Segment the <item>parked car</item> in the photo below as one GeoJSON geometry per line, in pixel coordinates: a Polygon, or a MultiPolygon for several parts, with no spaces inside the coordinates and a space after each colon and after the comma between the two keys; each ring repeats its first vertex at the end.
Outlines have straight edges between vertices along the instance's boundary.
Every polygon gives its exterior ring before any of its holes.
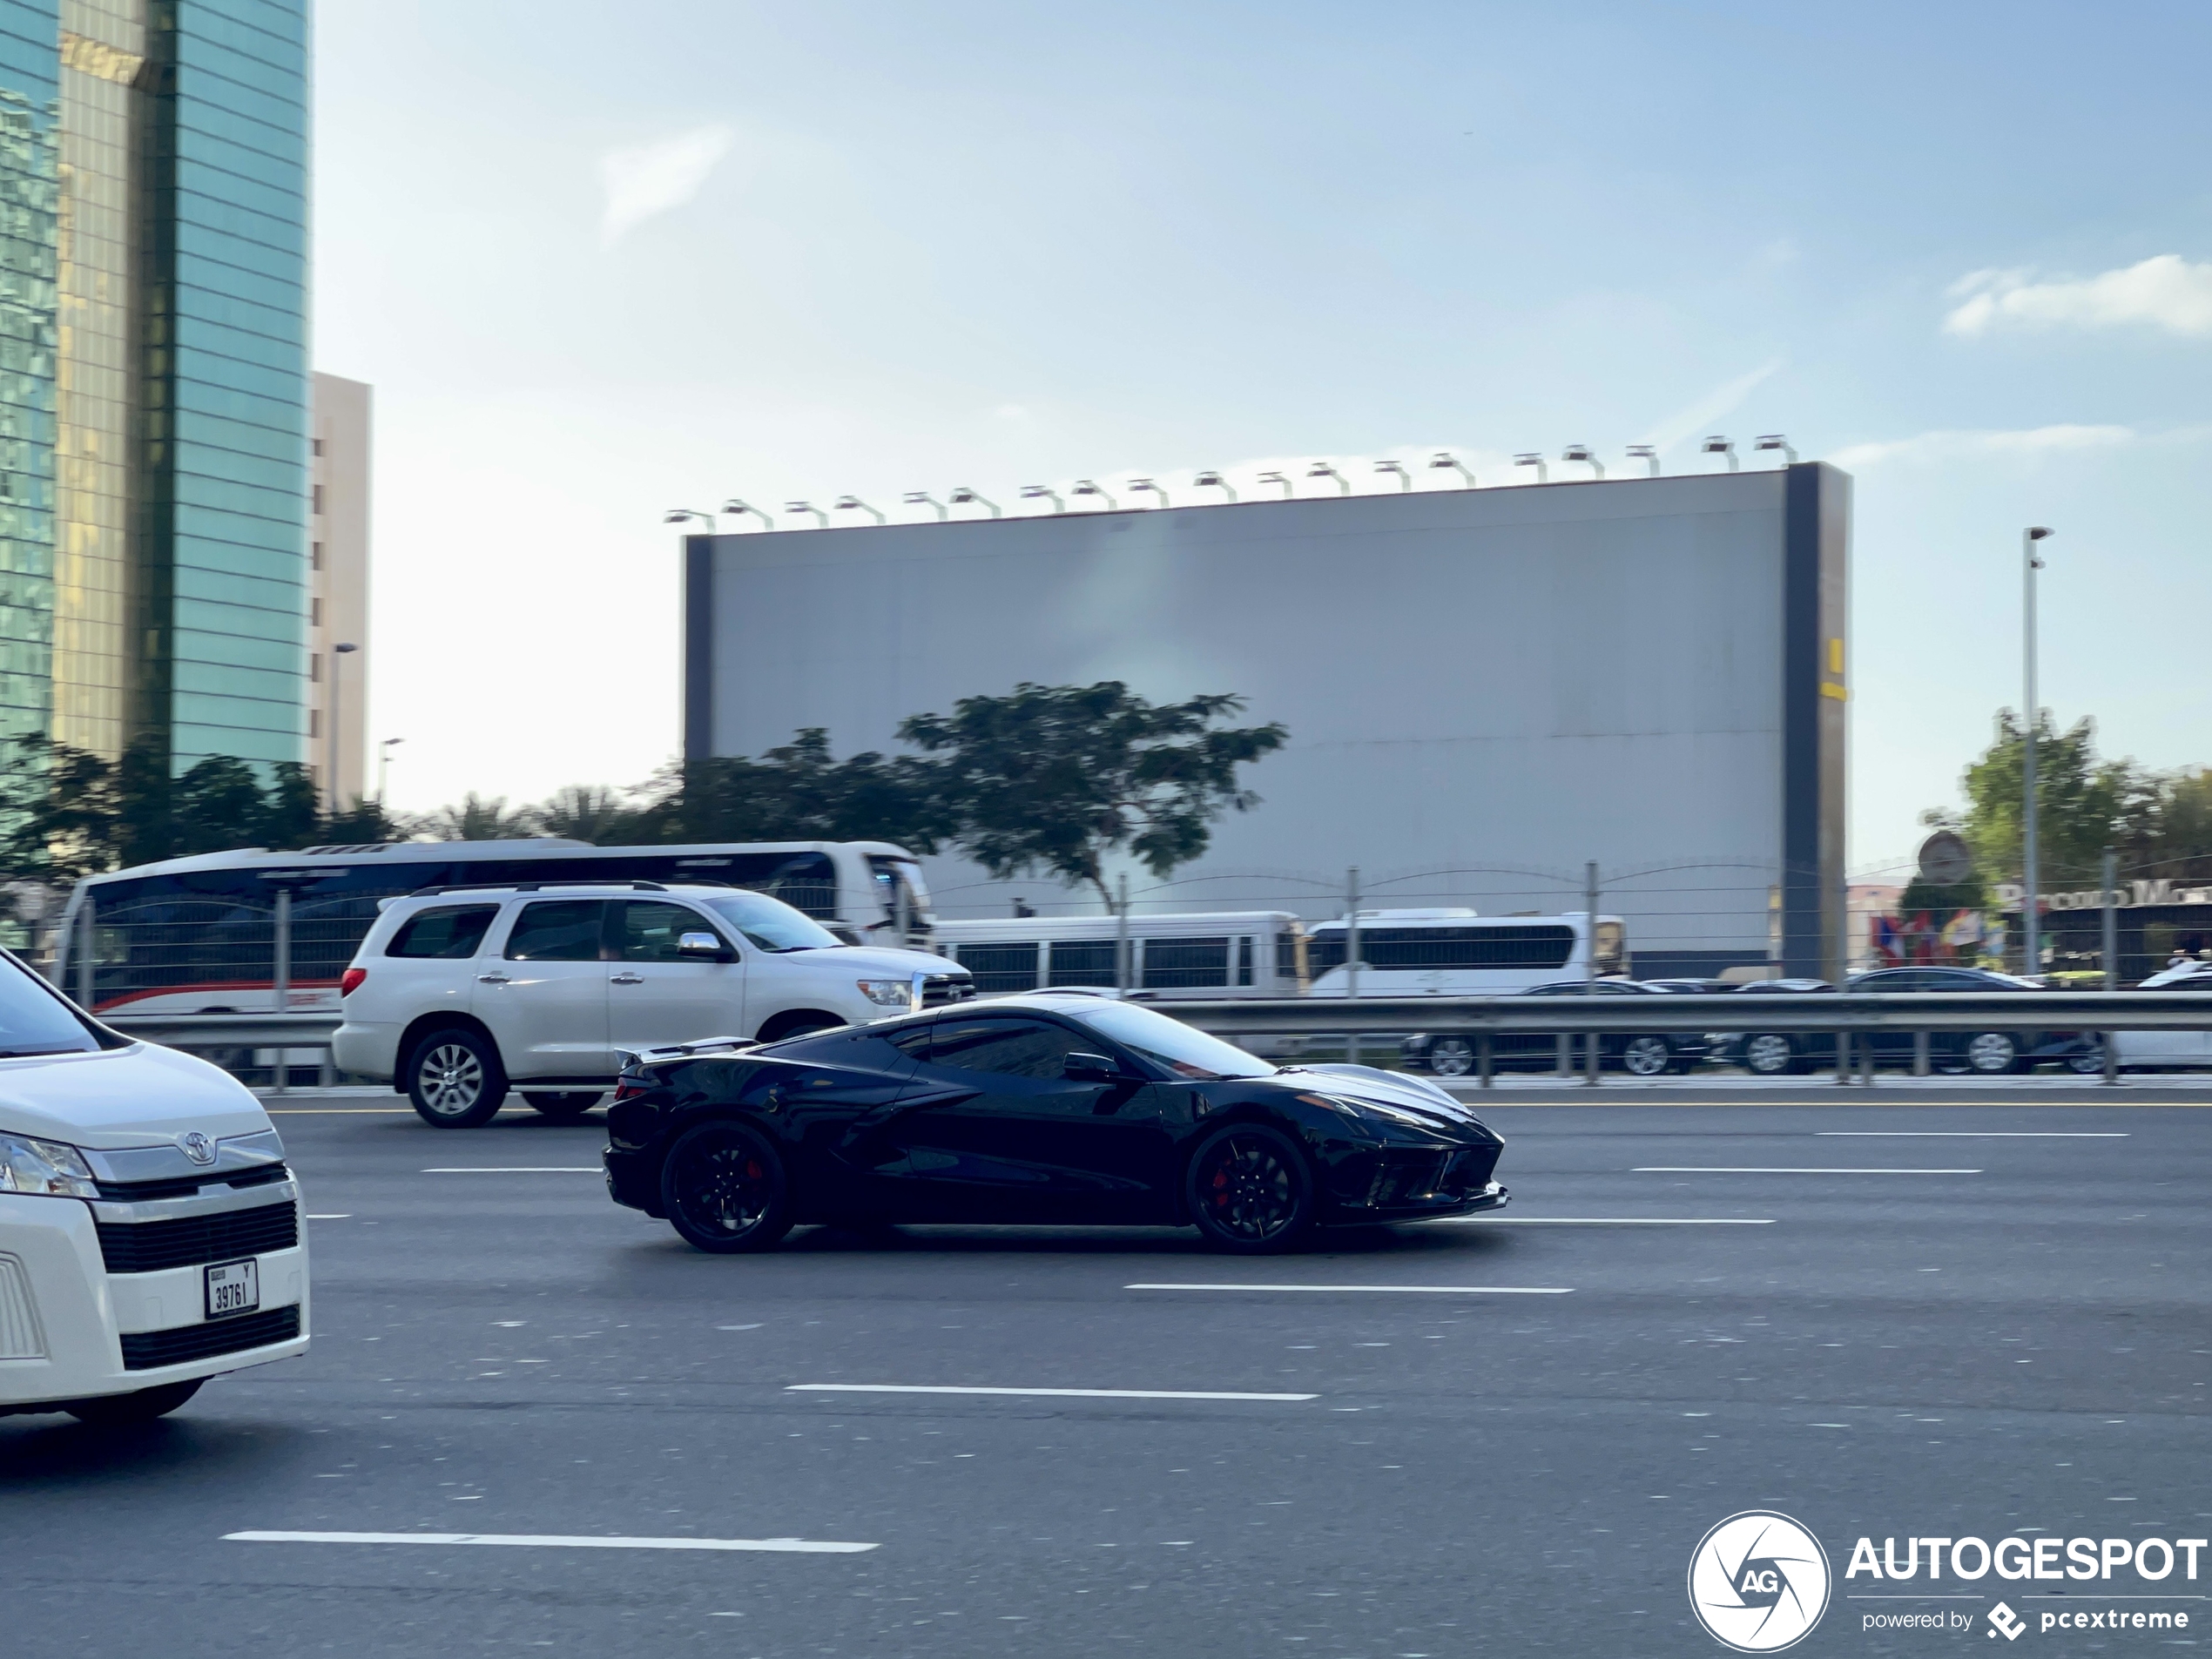
{"type": "MultiPolygon", "coordinates": [[[[1946,1074],[2000,1075],[2055,1063],[2083,1075],[2102,1070],[2102,1049],[2093,1033],[2006,1028],[1986,1031],[1934,1031],[1928,1039],[1931,1069],[1946,1074]]],[[[1928,965],[1875,970],[1852,976],[1846,988],[1854,994],[2033,993],[2046,988],[2037,981],[1978,968],[1928,965]]],[[[1736,1033],[1716,1042],[1713,1057],[1764,1076],[1795,1072],[1836,1062],[1832,1031],[1736,1033]]],[[[1876,1066],[1910,1067],[1916,1041],[1910,1030],[1878,1030],[1867,1035],[1876,1066]]],[[[1824,981],[1772,980],[1743,986],[1738,995],[1793,989],[1804,993],[1833,990],[1824,981]]]]}
{"type": "MultiPolygon", "coordinates": [[[[1599,1037],[1600,1066],[1645,1077],[1691,1069],[1703,1059],[1710,1044],[1703,1034],[1687,1033],[1606,1035],[1599,1037]]],[[[1474,1034],[1416,1034],[1400,1041],[1401,1065],[1443,1076],[1464,1076],[1476,1070],[1480,1060],[1474,1034]]],[[[1499,1033],[1490,1039],[1494,1067],[1507,1069],[1550,1069],[1557,1064],[1560,1043],[1555,1035],[1539,1033],[1499,1033]]],[[[1546,997],[1591,995],[1616,996],[1665,994],[1662,986],[1621,977],[1560,981],[1532,988],[1522,995],[1546,997]]],[[[1571,1064],[1587,1065],[1587,1038],[1569,1037],[1568,1052],[1571,1064]]]]}
{"type": "Polygon", "coordinates": [[[144,1423],[183,1406],[210,1376],[304,1354],[307,1345],[308,1266],[298,1190],[266,1113],[246,1087],[204,1061],[119,1035],[85,1015],[10,954],[0,952],[0,1414],[66,1412],[95,1426],[144,1423]]]}
{"type": "Polygon", "coordinates": [[[765,1250],[795,1224],[932,1222],[1194,1225],[1212,1246],[1245,1254],[1296,1248],[1328,1224],[1425,1219],[1500,1208],[1508,1195],[1492,1179],[1502,1140],[1435,1085],[1362,1067],[1278,1067],[1143,1005],[1041,991],[756,1047],[727,1042],[644,1053],[624,1071],[609,1116],[608,1182],[615,1201],[667,1220],[686,1242],[716,1253],[765,1250]]]}
{"type": "MultiPolygon", "coordinates": [[[[2141,1070],[2189,1069],[2212,1066],[2212,1006],[2208,1006],[2206,1029],[2118,1031],[2112,1034],[2115,1059],[2121,1069],[2141,1070]]],[[[2188,962],[2161,971],[2142,981],[2138,989],[2205,993],[2212,1004],[2212,964],[2188,962]]]]}
{"type": "Polygon", "coordinates": [[[334,1062],[343,1070],[393,1084],[430,1123],[462,1128],[488,1123],[515,1084],[530,1107],[556,1119],[581,1116],[613,1084],[624,1052],[722,1035],[771,1041],[972,997],[971,974],[947,959],[901,948],[848,946],[791,906],[754,891],[638,881],[435,889],[392,902],[368,932],[341,981],[344,1020],[333,1038],[334,1062]]]}

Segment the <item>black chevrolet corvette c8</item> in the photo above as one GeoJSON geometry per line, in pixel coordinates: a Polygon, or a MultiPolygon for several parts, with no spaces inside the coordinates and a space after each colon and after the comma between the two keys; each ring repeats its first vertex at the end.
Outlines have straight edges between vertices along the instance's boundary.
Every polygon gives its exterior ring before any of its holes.
{"type": "Polygon", "coordinates": [[[1359,1067],[1277,1067],[1150,1008],[1095,996],[1044,992],[966,1004],[755,1046],[727,1042],[644,1052],[624,1069],[608,1116],[607,1179],[614,1200],[667,1220],[692,1245],[718,1253],[767,1249],[795,1224],[930,1223],[1195,1225],[1212,1245],[1240,1253],[1294,1249],[1324,1225],[1423,1219],[1498,1208],[1507,1195],[1491,1177],[1503,1143],[1467,1109],[1427,1082],[1359,1067]]]}

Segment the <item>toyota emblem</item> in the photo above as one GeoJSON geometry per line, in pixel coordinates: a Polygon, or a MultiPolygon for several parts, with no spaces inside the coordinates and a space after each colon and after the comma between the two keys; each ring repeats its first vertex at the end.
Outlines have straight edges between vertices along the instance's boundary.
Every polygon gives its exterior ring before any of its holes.
{"type": "Polygon", "coordinates": [[[203,1132],[195,1130],[182,1136],[181,1145],[187,1157],[195,1164],[206,1165],[215,1163],[216,1156],[215,1143],[203,1132]]]}

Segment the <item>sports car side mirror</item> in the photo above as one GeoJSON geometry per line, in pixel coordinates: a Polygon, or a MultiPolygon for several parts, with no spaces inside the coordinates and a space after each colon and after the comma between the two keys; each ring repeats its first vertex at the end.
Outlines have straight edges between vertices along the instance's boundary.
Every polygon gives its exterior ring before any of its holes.
{"type": "Polygon", "coordinates": [[[1062,1076],[1066,1080],[1082,1082],[1111,1082],[1122,1080],[1123,1074],[1112,1060],[1103,1055],[1084,1053],[1069,1053],[1063,1057],[1062,1076]]]}

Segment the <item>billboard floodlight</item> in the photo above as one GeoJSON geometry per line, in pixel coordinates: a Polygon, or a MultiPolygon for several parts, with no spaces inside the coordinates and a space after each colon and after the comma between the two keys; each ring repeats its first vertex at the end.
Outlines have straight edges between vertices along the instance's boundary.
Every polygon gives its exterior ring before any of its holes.
{"type": "Polygon", "coordinates": [[[1645,461],[1648,467],[1648,475],[1656,477],[1661,475],[1661,465],[1656,447],[1649,444],[1635,444],[1628,447],[1627,453],[1630,457],[1645,461]]]}
{"type": "Polygon", "coordinates": [[[1156,494],[1159,499],[1159,506],[1164,509],[1172,504],[1166,490],[1153,479],[1149,477],[1140,477],[1131,480],[1130,486],[1132,492],[1156,494]]]}
{"type": "Polygon", "coordinates": [[[1285,475],[1278,471],[1270,471],[1258,474],[1258,482],[1279,484],[1282,488],[1284,499],[1289,499],[1294,493],[1294,484],[1285,475]]]}
{"type": "Polygon", "coordinates": [[[1589,446],[1583,444],[1569,444],[1561,454],[1562,462],[1581,462],[1590,466],[1595,479],[1602,482],[1605,475],[1603,466],[1595,457],[1589,446]]]}
{"type": "Polygon", "coordinates": [[[785,511],[792,514],[811,514],[816,518],[819,527],[827,527],[827,515],[806,500],[786,502],[785,511]]]}
{"type": "Polygon", "coordinates": [[[882,512],[855,496],[846,495],[840,497],[833,503],[833,510],[842,511],[860,510],[868,512],[880,526],[887,523],[886,516],[882,512]]]}
{"type": "Polygon", "coordinates": [[[1070,493],[1077,496],[1096,496],[1103,500],[1109,510],[1116,509],[1116,504],[1114,497],[1092,480],[1085,479],[1077,481],[1070,493]]]}
{"type": "Polygon", "coordinates": [[[1238,498],[1236,490],[1224,479],[1218,470],[1205,470],[1197,474],[1193,480],[1193,488],[1214,488],[1222,490],[1229,502],[1235,503],[1238,498]]]}
{"type": "Polygon", "coordinates": [[[1064,505],[1059,495],[1048,485],[1029,485],[1022,487],[1020,493],[1022,498],[1026,500],[1048,499],[1052,502],[1052,512],[1055,514],[1064,513],[1064,505]]]}
{"type": "Polygon", "coordinates": [[[742,516],[751,514],[759,518],[767,530],[774,529],[774,520],[770,515],[739,498],[732,497],[725,502],[721,510],[725,514],[742,516]]]}
{"type": "Polygon", "coordinates": [[[1548,470],[1541,455],[1531,452],[1514,455],[1515,467],[1525,467],[1533,466],[1536,470],[1539,484],[1548,482],[1548,470]]]}
{"type": "Polygon", "coordinates": [[[962,486],[954,488],[948,495],[949,502],[955,505],[975,504],[986,508],[994,520],[1002,516],[1001,509],[994,502],[981,496],[970,487],[962,486]]]}
{"type": "Polygon", "coordinates": [[[1335,481],[1338,485],[1340,496],[1350,494],[1350,487],[1348,482],[1328,462],[1317,460],[1309,468],[1305,475],[1309,478],[1326,477],[1335,481]]]}
{"type": "Polygon", "coordinates": [[[708,535],[719,534],[716,515],[694,509],[677,509],[669,510],[664,516],[664,523],[673,524],[696,520],[706,525],[708,535]]]}
{"type": "Polygon", "coordinates": [[[1413,489],[1412,480],[1402,463],[1395,460],[1385,460],[1374,462],[1374,470],[1379,473],[1393,475],[1398,478],[1401,494],[1409,491],[1413,489]]]}
{"type": "Polygon", "coordinates": [[[1796,451],[1782,434],[1763,435],[1755,441],[1755,449],[1758,451],[1781,451],[1785,458],[1785,464],[1796,464],[1798,458],[1796,451]]]}
{"type": "Polygon", "coordinates": [[[1437,452],[1428,464],[1430,469],[1449,469],[1457,471],[1463,478],[1467,488],[1474,488],[1476,484],[1475,475],[1448,452],[1437,452]]]}
{"type": "Polygon", "coordinates": [[[939,521],[944,521],[948,516],[945,506],[936,502],[927,491],[912,491],[903,494],[902,502],[908,505],[927,505],[934,509],[939,521]]]}
{"type": "Polygon", "coordinates": [[[1716,435],[1708,437],[1701,445],[1700,453],[1709,455],[1720,455],[1726,457],[1728,471],[1735,472],[1740,469],[1740,464],[1732,441],[1722,435],[1716,435]]]}

